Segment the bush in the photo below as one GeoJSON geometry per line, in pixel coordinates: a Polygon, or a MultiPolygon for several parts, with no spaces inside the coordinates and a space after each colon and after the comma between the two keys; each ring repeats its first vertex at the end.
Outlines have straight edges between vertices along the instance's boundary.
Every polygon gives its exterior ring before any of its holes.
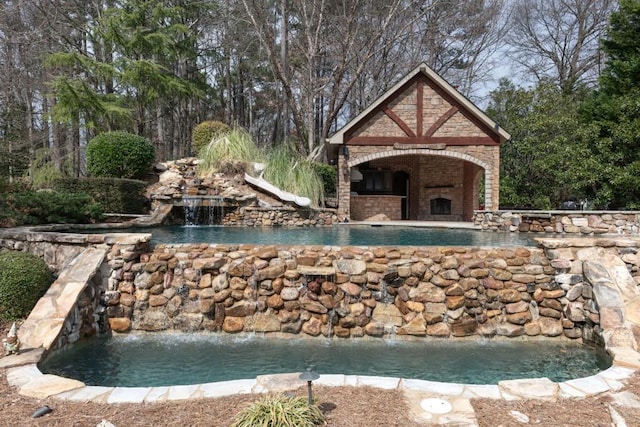
{"type": "Polygon", "coordinates": [[[215,138],[231,131],[231,128],[223,122],[210,120],[212,121],[204,121],[194,127],[192,134],[192,150],[196,155],[215,138]]]}
{"type": "Polygon", "coordinates": [[[45,293],[53,281],[53,275],[45,262],[41,259],[27,252],[0,252],[0,318],[7,320],[13,320],[27,316],[37,302],[45,293]]]}
{"type": "Polygon", "coordinates": [[[315,404],[309,405],[307,399],[302,397],[290,397],[278,395],[276,396],[266,396],[254,403],[236,416],[232,427],[251,427],[255,426],[274,427],[313,427],[323,422],[324,417],[319,407],[315,404]]]}
{"type": "Polygon", "coordinates": [[[88,143],[86,151],[87,163],[87,170],[92,176],[101,177],[144,179],[149,171],[155,158],[154,147],[148,140],[140,136],[118,131],[99,134],[88,143]]]}
{"type": "MultiPolygon", "coordinates": [[[[10,215],[10,226],[47,224],[52,223],[88,223],[100,218],[102,214],[102,208],[92,198],[85,194],[56,192],[56,191],[19,191],[0,194],[0,215],[10,215]]],[[[0,218],[0,221],[7,220],[9,218],[0,218]]]]}
{"type": "Polygon", "coordinates": [[[316,172],[320,178],[323,184],[325,195],[331,196],[335,196],[337,191],[337,167],[333,166],[323,163],[314,163],[314,168],[316,172]]]}
{"type": "Polygon", "coordinates": [[[62,163],[62,168],[58,167],[53,160],[53,151],[47,148],[36,150],[35,157],[30,166],[30,170],[29,174],[33,188],[51,188],[53,181],[64,177],[71,176],[72,169],[68,156],[62,163]]]}
{"type": "Polygon", "coordinates": [[[94,201],[99,204],[105,212],[133,214],[140,214],[145,212],[147,201],[145,194],[146,182],[138,180],[123,179],[115,178],[64,178],[53,181],[53,188],[57,191],[68,193],[81,193],[90,194],[94,201]]]}
{"type": "Polygon", "coordinates": [[[257,147],[249,134],[242,130],[235,129],[214,139],[200,151],[201,162],[198,166],[198,174],[204,177],[227,167],[229,163],[234,164],[233,169],[239,169],[238,163],[246,163],[259,161],[261,157],[260,151],[257,147]]]}

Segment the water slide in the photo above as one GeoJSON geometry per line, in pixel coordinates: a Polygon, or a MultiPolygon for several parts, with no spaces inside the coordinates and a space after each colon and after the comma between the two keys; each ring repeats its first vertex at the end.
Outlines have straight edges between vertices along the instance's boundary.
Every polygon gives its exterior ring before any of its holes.
{"type": "Polygon", "coordinates": [[[245,181],[251,185],[264,191],[265,192],[270,194],[285,202],[292,202],[301,207],[309,207],[311,202],[309,198],[298,196],[283,190],[262,179],[261,174],[260,177],[254,177],[246,173],[245,174],[245,181]]]}

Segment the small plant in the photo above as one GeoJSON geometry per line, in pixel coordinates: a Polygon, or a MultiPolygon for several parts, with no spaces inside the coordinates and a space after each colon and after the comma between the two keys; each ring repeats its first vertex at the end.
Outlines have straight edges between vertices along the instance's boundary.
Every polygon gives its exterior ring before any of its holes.
{"type": "Polygon", "coordinates": [[[236,416],[232,427],[253,427],[257,426],[270,427],[312,427],[321,423],[324,419],[322,412],[318,406],[314,404],[309,404],[306,398],[302,397],[291,397],[280,395],[269,395],[261,398],[236,416]]]}
{"type": "Polygon", "coordinates": [[[216,138],[200,150],[200,156],[201,162],[198,167],[198,172],[200,176],[207,176],[226,168],[228,163],[236,164],[232,169],[240,169],[237,164],[239,162],[246,163],[259,161],[261,157],[260,151],[249,134],[242,130],[235,129],[216,138]]]}
{"type": "Polygon", "coordinates": [[[29,253],[5,251],[0,253],[0,318],[6,320],[13,320],[24,317],[29,313],[37,302],[45,293],[53,281],[53,274],[43,260],[29,253]]]}
{"type": "Polygon", "coordinates": [[[118,131],[114,132],[107,132],[99,134],[88,143],[86,151],[87,161],[87,170],[92,176],[137,179],[144,179],[149,171],[154,160],[155,154],[153,145],[144,137],[124,132],[118,131]]]}
{"type": "Polygon", "coordinates": [[[211,120],[209,121],[204,121],[194,127],[192,134],[192,148],[194,153],[198,153],[214,139],[222,135],[231,131],[231,128],[225,123],[218,121],[211,120]]]}

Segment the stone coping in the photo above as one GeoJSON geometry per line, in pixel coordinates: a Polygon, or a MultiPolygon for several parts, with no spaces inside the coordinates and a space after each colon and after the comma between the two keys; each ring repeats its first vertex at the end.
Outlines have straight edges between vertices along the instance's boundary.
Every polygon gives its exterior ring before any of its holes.
{"type": "MultiPolygon", "coordinates": [[[[84,245],[114,244],[133,245],[140,243],[149,242],[153,235],[142,227],[140,233],[122,232],[118,232],[116,227],[109,227],[115,230],[107,233],[76,233],[69,231],[72,226],[51,225],[51,226],[6,228],[0,228],[0,239],[12,239],[33,242],[48,242],[61,244],[84,245]]],[[[99,227],[83,227],[83,229],[88,230],[99,227]]],[[[101,229],[108,224],[101,224],[101,229]]]]}

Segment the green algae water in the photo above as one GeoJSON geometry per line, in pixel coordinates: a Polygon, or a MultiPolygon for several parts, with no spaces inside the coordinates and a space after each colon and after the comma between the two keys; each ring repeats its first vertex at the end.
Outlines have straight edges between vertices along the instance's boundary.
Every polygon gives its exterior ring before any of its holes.
{"type": "Polygon", "coordinates": [[[337,339],[277,338],[260,335],[182,334],[150,334],[93,338],[73,345],[50,356],[39,366],[43,372],[81,380],[88,385],[132,387],[142,387],[196,384],[241,379],[252,379],[259,375],[300,372],[310,368],[321,374],[365,375],[472,384],[496,384],[501,380],[545,377],[558,382],[592,375],[609,367],[612,360],[601,350],[573,342],[546,340],[525,341],[480,339],[455,341],[451,340],[337,339]]]}

